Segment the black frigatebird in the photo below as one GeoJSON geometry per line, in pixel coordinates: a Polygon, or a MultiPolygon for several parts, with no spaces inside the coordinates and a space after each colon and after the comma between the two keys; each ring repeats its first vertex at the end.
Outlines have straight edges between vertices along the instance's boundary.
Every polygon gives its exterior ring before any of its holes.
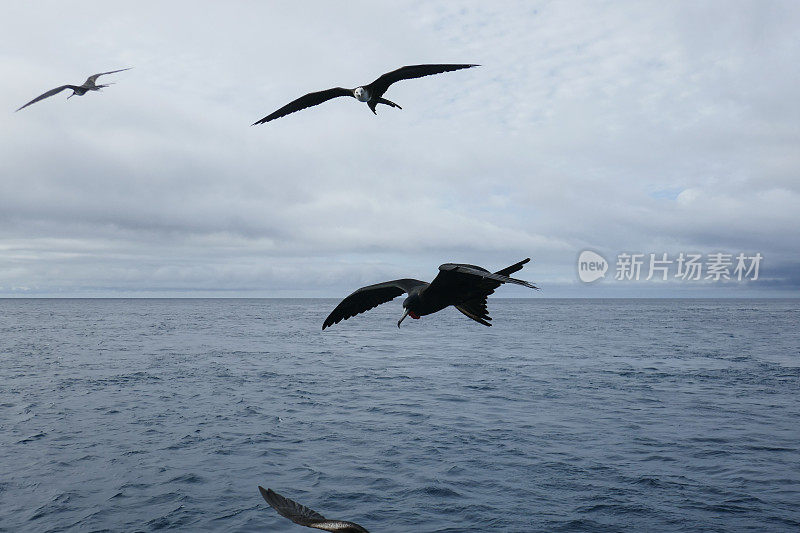
{"type": "Polygon", "coordinates": [[[292,500],[284,497],[270,489],[265,489],[258,485],[260,493],[267,503],[281,515],[291,520],[297,524],[308,527],[332,532],[349,533],[369,533],[365,528],[353,522],[327,519],[319,513],[292,500]]]}
{"type": "Polygon", "coordinates": [[[384,74],[371,83],[352,89],[338,87],[307,94],[293,101],[251,125],[262,124],[306,108],[318,105],[336,97],[345,96],[351,96],[362,102],[366,102],[372,112],[376,114],[376,106],[380,103],[401,109],[399,105],[382,97],[392,83],[406,79],[411,79],[446,72],[478,66],[474,64],[422,64],[405,66],[388,73],[384,74]]]}
{"type": "Polygon", "coordinates": [[[528,282],[509,277],[513,273],[520,270],[531,258],[527,258],[495,273],[474,265],[449,263],[441,265],[435,279],[430,283],[412,279],[402,279],[380,283],[360,288],[344,299],[330,314],[323,323],[323,329],[387,302],[404,293],[408,293],[408,297],[403,301],[404,312],[397,324],[399,328],[406,315],[418,320],[422,316],[434,313],[452,305],[466,316],[486,326],[491,326],[487,308],[487,298],[496,288],[505,283],[513,283],[535,289],[539,288],[528,282]]]}
{"type": "Polygon", "coordinates": [[[98,91],[103,88],[108,87],[112,83],[96,85],[96,80],[101,76],[131,69],[127,68],[112,71],[99,73],[89,76],[85,82],[79,86],[68,84],[57,87],[46,92],[38,96],[15,111],[18,111],[39,101],[54,95],[66,89],[72,89],[72,94],[66,98],[69,98],[76,95],[81,96],[85,94],[89,91],[98,91]]]}

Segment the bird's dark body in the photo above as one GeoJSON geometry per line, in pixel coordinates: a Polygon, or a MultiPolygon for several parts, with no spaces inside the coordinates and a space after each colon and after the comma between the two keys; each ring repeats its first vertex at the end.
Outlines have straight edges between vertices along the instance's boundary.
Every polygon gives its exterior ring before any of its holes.
{"type": "Polygon", "coordinates": [[[536,289],[537,287],[527,282],[509,277],[513,273],[521,269],[531,259],[527,259],[494,273],[478,266],[466,264],[444,264],[439,267],[440,272],[431,283],[406,278],[363,287],[355,291],[341,302],[330,314],[323,323],[322,330],[332,325],[387,302],[404,293],[409,294],[403,303],[405,313],[398,324],[398,327],[407,314],[414,318],[432,314],[452,305],[469,318],[487,326],[491,326],[487,306],[487,297],[493,293],[495,289],[504,283],[513,283],[536,289]]]}
{"type": "MultiPolygon", "coordinates": [[[[423,316],[437,312],[451,305],[456,306],[480,297],[488,296],[493,290],[486,292],[490,288],[482,284],[476,284],[474,279],[454,278],[445,278],[437,283],[432,289],[428,283],[416,290],[414,294],[409,294],[409,298],[414,297],[413,306],[413,311],[416,315],[423,316]]],[[[480,271],[490,273],[486,269],[472,265],[460,265],[480,271]]]]}
{"type": "Polygon", "coordinates": [[[309,93],[293,101],[254,123],[252,125],[262,124],[306,108],[321,104],[331,99],[342,96],[349,96],[365,102],[373,113],[377,115],[376,106],[382,104],[402,109],[399,105],[382,97],[392,83],[406,79],[410,79],[477,66],[473,64],[424,64],[405,66],[388,73],[384,74],[369,84],[351,89],[340,87],[309,93]]]}

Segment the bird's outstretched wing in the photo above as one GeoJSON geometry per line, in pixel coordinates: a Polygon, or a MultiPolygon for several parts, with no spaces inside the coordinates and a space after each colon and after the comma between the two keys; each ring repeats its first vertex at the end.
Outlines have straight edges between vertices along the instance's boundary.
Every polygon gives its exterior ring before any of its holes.
{"type": "Polygon", "coordinates": [[[481,267],[465,264],[444,264],[439,267],[440,272],[431,284],[431,289],[438,288],[438,283],[457,283],[463,280],[473,284],[476,282],[476,277],[485,282],[484,285],[495,288],[504,283],[512,283],[528,287],[534,289],[539,289],[532,284],[526,281],[512,278],[507,275],[521,269],[521,266],[530,260],[527,259],[495,273],[492,273],[481,267]]]}
{"type": "Polygon", "coordinates": [[[429,285],[425,282],[413,279],[401,279],[380,283],[360,288],[341,301],[325,320],[322,326],[322,330],[334,324],[369,310],[379,305],[390,301],[396,297],[411,290],[415,287],[429,285]]]}
{"type": "Polygon", "coordinates": [[[388,73],[384,74],[365,87],[372,98],[376,98],[382,96],[391,84],[401,80],[417,78],[440,73],[478,66],[474,64],[423,64],[421,65],[415,65],[405,66],[388,73]]]}
{"type": "Polygon", "coordinates": [[[293,101],[274,112],[254,123],[252,125],[262,124],[294,112],[323,103],[331,99],[342,96],[353,96],[353,94],[349,89],[338,87],[307,94],[293,101]]]}
{"type": "Polygon", "coordinates": [[[325,517],[315,511],[292,500],[284,497],[270,489],[265,490],[263,487],[259,486],[259,491],[268,504],[273,508],[281,515],[300,525],[311,527],[318,522],[326,520],[325,517]]]}
{"type": "Polygon", "coordinates": [[[458,310],[470,318],[486,326],[491,326],[487,306],[487,297],[492,294],[497,287],[504,283],[513,283],[535,289],[538,288],[526,281],[509,277],[509,275],[520,270],[530,259],[528,258],[513,265],[499,271],[492,273],[481,267],[464,264],[444,264],[439,267],[440,271],[436,278],[431,282],[428,292],[432,294],[439,292],[445,292],[451,294],[459,294],[463,296],[463,300],[455,305],[458,310]]]}
{"type": "Polygon", "coordinates": [[[94,74],[88,77],[84,85],[95,85],[96,81],[100,76],[129,70],[134,67],[127,68],[111,71],[94,74]]]}
{"type": "Polygon", "coordinates": [[[62,85],[62,86],[52,89],[38,96],[29,102],[17,109],[15,112],[18,111],[39,101],[54,95],[66,89],[79,89],[79,87],[72,85],[62,85]]]}

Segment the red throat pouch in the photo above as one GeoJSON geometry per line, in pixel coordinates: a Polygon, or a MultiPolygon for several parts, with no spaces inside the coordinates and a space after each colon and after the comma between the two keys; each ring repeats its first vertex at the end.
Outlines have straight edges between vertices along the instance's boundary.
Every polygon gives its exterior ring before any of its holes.
{"type": "Polygon", "coordinates": [[[409,316],[414,319],[420,319],[420,316],[413,312],[409,311],[409,316]]]}

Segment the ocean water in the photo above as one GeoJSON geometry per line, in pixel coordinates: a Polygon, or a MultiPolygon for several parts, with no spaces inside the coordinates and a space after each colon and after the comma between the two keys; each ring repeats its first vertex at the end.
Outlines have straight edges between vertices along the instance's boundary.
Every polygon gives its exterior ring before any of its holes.
{"type": "Polygon", "coordinates": [[[246,300],[204,299],[38,300],[0,300],[0,531],[309,531],[277,515],[260,497],[256,485],[267,486],[329,517],[356,521],[372,532],[568,531],[799,531],[800,520],[800,300],[489,300],[495,326],[486,329],[451,309],[395,327],[402,309],[398,300],[322,332],[319,327],[336,300],[246,300]]]}

